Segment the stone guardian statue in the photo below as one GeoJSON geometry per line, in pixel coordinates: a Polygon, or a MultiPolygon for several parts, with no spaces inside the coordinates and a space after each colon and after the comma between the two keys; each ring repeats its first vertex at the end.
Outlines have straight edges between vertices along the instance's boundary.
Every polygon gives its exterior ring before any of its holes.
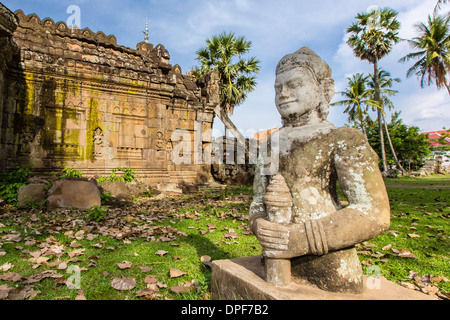
{"type": "Polygon", "coordinates": [[[282,58],[276,69],[275,94],[276,106],[282,118],[282,128],[272,135],[271,141],[277,141],[279,149],[279,170],[271,175],[263,175],[263,163],[257,166],[254,187],[254,197],[250,210],[250,227],[262,246],[267,281],[282,287],[293,281],[312,284],[325,291],[348,293],[361,293],[364,287],[362,269],[354,245],[378,236],[390,227],[390,207],[383,179],[378,167],[378,158],[362,133],[355,128],[337,128],[327,120],[330,102],[334,94],[334,84],[329,66],[309,48],[304,47],[299,50],[282,58]],[[338,199],[336,186],[338,182],[350,205],[344,208],[338,199]]]}

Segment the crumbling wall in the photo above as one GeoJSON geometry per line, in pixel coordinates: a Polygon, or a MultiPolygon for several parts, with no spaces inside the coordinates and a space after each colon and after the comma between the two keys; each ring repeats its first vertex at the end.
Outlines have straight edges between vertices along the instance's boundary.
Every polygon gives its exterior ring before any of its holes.
{"type": "MultiPolygon", "coordinates": [[[[195,121],[201,121],[204,132],[211,129],[214,116],[214,107],[218,104],[219,91],[214,74],[198,82],[190,76],[183,74],[179,65],[170,65],[170,56],[164,46],[141,42],[133,49],[118,45],[115,36],[84,29],[71,29],[63,22],[55,22],[49,18],[41,19],[35,14],[26,15],[19,9],[15,14],[18,24],[10,40],[20,51],[5,73],[4,80],[6,90],[0,91],[2,112],[0,151],[0,169],[12,168],[19,164],[31,164],[35,171],[47,172],[67,167],[76,168],[86,176],[106,176],[116,167],[130,167],[150,184],[163,182],[188,183],[202,182],[210,171],[209,167],[201,164],[189,164],[175,165],[170,158],[175,142],[171,140],[172,133],[178,129],[188,130],[193,135],[195,121]]],[[[205,134],[202,143],[203,148],[212,141],[205,134]]]]}

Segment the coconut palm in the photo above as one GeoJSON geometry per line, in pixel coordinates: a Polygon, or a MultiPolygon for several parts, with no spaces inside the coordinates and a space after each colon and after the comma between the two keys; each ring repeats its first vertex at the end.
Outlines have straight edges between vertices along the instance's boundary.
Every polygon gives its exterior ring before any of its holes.
{"type": "Polygon", "coordinates": [[[200,66],[194,68],[192,73],[194,77],[198,78],[214,70],[218,70],[220,85],[220,104],[216,109],[216,114],[239,141],[245,143],[245,140],[228,117],[228,115],[233,113],[234,107],[242,103],[246,98],[248,93],[254,90],[256,84],[255,75],[260,69],[258,60],[254,57],[247,59],[241,57],[250,51],[251,45],[251,41],[246,41],[244,37],[237,37],[232,33],[223,33],[217,36],[214,36],[206,41],[207,46],[196,51],[196,53],[200,66]]]}
{"type": "Polygon", "coordinates": [[[357,73],[351,77],[347,77],[348,81],[348,87],[342,92],[338,92],[346,99],[332,103],[332,106],[337,105],[341,105],[346,107],[343,113],[348,113],[348,120],[350,123],[354,123],[358,125],[366,138],[367,139],[365,124],[370,118],[367,112],[369,106],[376,107],[378,104],[372,98],[371,91],[367,89],[368,76],[364,76],[364,74],[357,73]]]}
{"type": "Polygon", "coordinates": [[[411,47],[419,51],[407,55],[399,60],[403,63],[412,60],[418,60],[407,72],[407,78],[415,74],[420,80],[420,84],[422,88],[426,85],[430,85],[434,82],[438,89],[446,87],[450,95],[450,86],[447,78],[450,67],[450,17],[445,18],[443,17],[430,15],[426,24],[422,23],[417,24],[416,28],[418,32],[418,36],[408,41],[411,47]]]}
{"type": "MultiPolygon", "coordinates": [[[[375,89],[374,100],[381,104],[379,82],[378,75],[379,77],[378,67],[379,61],[391,51],[394,45],[400,41],[398,34],[400,28],[400,24],[396,18],[398,14],[395,10],[388,8],[381,9],[377,8],[367,13],[359,13],[356,17],[357,21],[348,27],[347,32],[350,36],[347,42],[349,46],[353,49],[355,55],[362,60],[366,60],[373,65],[374,71],[374,91],[375,89]]],[[[377,108],[377,118],[379,126],[381,153],[383,172],[387,172],[387,166],[384,143],[384,139],[382,125],[382,116],[381,109],[377,108]]]]}
{"type": "MultiPolygon", "coordinates": [[[[389,97],[396,95],[398,91],[392,89],[394,82],[400,83],[402,81],[398,78],[391,78],[390,73],[380,68],[378,75],[379,83],[379,88],[381,104],[377,105],[380,110],[381,115],[385,130],[387,139],[394,159],[398,167],[404,175],[406,173],[404,169],[398,159],[391,140],[390,135],[385,117],[385,109],[391,110],[395,107],[389,97]]],[[[372,95],[374,95],[375,91],[375,78],[373,74],[370,74],[369,77],[368,85],[371,89],[372,95]]]]}

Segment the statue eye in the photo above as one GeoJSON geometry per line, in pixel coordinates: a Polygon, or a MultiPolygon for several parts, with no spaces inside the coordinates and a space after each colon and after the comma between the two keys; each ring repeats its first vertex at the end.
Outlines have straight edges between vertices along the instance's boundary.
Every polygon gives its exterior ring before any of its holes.
{"type": "Polygon", "coordinates": [[[275,84],[275,90],[277,93],[281,92],[282,88],[282,85],[280,84],[275,84]]]}

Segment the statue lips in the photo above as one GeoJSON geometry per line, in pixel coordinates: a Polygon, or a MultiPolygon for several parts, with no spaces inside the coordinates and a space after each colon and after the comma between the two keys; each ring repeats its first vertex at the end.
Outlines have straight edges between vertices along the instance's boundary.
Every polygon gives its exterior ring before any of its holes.
{"type": "Polygon", "coordinates": [[[292,100],[284,102],[279,103],[279,105],[277,105],[281,108],[285,108],[288,105],[292,103],[298,103],[299,100],[297,99],[293,100],[292,100]]]}

